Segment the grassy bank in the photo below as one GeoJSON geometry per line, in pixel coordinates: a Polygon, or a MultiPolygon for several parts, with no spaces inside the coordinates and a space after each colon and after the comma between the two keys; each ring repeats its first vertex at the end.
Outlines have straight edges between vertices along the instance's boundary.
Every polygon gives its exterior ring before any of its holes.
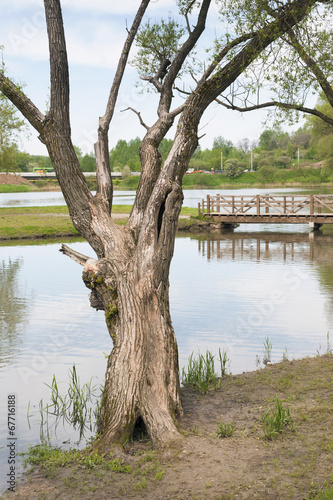
{"type": "MultiPolygon", "coordinates": [[[[329,187],[333,186],[333,177],[323,176],[321,169],[304,168],[292,170],[269,168],[264,171],[252,172],[245,172],[235,178],[231,178],[221,174],[213,174],[197,173],[185,175],[183,179],[183,185],[184,189],[219,189],[242,188],[285,187],[304,187],[325,186],[329,187]]],[[[56,189],[56,183],[40,180],[30,186],[24,185],[0,185],[0,193],[21,192],[25,192],[42,188],[44,192],[49,186],[51,191],[56,189]]],[[[136,190],[140,179],[140,176],[130,176],[121,180],[117,179],[113,181],[115,190],[136,190]]],[[[87,181],[91,191],[96,189],[96,178],[88,178],[87,181]]]]}
{"type": "Polygon", "coordinates": [[[31,187],[27,185],[16,185],[0,184],[0,193],[13,193],[26,192],[30,192],[33,190],[32,187],[31,187]]]}
{"type": "MultiPolygon", "coordinates": [[[[270,186],[275,187],[294,187],[333,186],[333,178],[323,176],[320,169],[315,169],[308,168],[296,170],[273,169],[265,172],[245,172],[235,178],[231,178],[221,174],[213,174],[197,173],[185,175],[183,179],[183,189],[221,189],[244,188],[261,188],[270,186]]],[[[115,189],[136,190],[140,178],[132,176],[124,180],[120,180],[115,181],[115,189]]]]}
{"type": "MultiPolygon", "coordinates": [[[[78,236],[78,232],[74,228],[70,219],[67,206],[52,206],[50,207],[26,207],[0,208],[0,240],[22,239],[29,238],[51,238],[69,236],[78,236]]],[[[125,223],[132,207],[129,205],[115,205],[112,210],[116,223],[121,224],[125,223]]],[[[184,207],[182,210],[182,215],[196,215],[198,210],[184,207]]]]}
{"type": "Polygon", "coordinates": [[[101,455],[88,448],[82,452],[54,450],[44,446],[32,448],[27,459],[32,469],[16,492],[3,498],[26,500],[79,498],[83,500],[94,498],[106,500],[111,498],[169,500],[192,500],[263,499],[328,500],[333,498],[333,476],[332,472],[333,442],[332,411],[333,355],[327,354],[301,360],[280,362],[256,371],[222,378],[219,389],[204,395],[188,388],[182,388],[184,414],[179,423],[184,440],[175,447],[164,451],[154,451],[147,440],[128,442],[121,448],[113,450],[110,455],[101,455]],[[267,415],[276,421],[277,397],[280,407],[279,418],[284,417],[286,425],[273,435],[267,434],[267,415]]]}

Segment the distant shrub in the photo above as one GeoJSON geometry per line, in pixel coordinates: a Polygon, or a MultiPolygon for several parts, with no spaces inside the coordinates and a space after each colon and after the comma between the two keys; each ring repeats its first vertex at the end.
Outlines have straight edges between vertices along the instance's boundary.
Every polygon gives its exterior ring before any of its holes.
{"type": "Polygon", "coordinates": [[[275,176],[277,172],[276,168],[272,166],[263,166],[258,170],[257,174],[257,178],[259,182],[266,183],[274,182],[275,176]]]}
{"type": "Polygon", "coordinates": [[[224,169],[226,176],[231,177],[229,178],[234,178],[238,176],[243,172],[244,166],[240,161],[235,158],[231,158],[225,162],[225,166],[224,169]]]}

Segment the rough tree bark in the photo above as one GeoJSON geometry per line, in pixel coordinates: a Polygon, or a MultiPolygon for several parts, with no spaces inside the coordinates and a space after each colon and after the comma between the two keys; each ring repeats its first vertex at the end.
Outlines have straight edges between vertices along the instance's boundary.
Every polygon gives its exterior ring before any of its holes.
{"type": "Polygon", "coordinates": [[[49,152],[74,225],[95,251],[98,259],[88,258],[63,245],[62,251],[84,267],[83,280],[91,292],[91,302],[94,308],[105,310],[106,323],[114,344],[108,360],[100,423],[101,436],[98,445],[105,448],[115,441],[125,442],[130,437],[136,424],[144,424],[154,445],[165,445],[181,437],[177,427],[177,416],[182,414],[180,391],[177,345],[169,311],[169,270],[173,252],[178,219],[183,199],[182,180],[190,159],[198,143],[197,131],[201,116],[210,103],[239,76],[250,63],[273,41],[303,19],[316,0],[295,0],[280,8],[276,17],[263,28],[238,41],[240,49],[231,61],[218,68],[218,64],[236,43],[230,43],[215,59],[183,106],[171,111],[173,85],[182,65],[203,31],[211,0],[202,0],[196,25],[161,79],[159,74],[151,77],[150,81],[160,93],[157,122],[147,129],[141,148],[142,173],[133,209],[127,224],[123,227],[116,226],[110,214],[112,203],[112,186],[108,156],[108,130],[121,80],[130,47],[149,0],[142,1],[120,59],[116,79],[111,91],[106,113],[100,120],[98,141],[95,148],[97,164],[98,191],[94,198],[90,192],[80,168],[70,137],[68,66],[60,0],[44,0],[50,46],[51,82],[51,100],[49,112],[45,117],[12,82],[0,73],[0,90],[17,106],[39,133],[49,152]],[[176,136],[170,153],[162,168],[158,145],[181,112],[176,136]]]}

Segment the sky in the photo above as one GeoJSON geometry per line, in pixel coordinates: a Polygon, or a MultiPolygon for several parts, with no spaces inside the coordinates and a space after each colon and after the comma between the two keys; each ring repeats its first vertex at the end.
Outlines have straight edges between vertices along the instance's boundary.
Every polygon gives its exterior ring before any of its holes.
{"type": "MultiPolygon", "coordinates": [[[[72,141],[85,153],[91,153],[97,136],[98,117],[103,115],[116,67],[117,61],[127,34],[126,29],[132,22],[139,0],[62,0],[62,4],[70,69],[72,141]]],[[[43,113],[47,107],[49,88],[48,46],[43,2],[39,0],[13,0],[0,3],[0,45],[4,46],[3,58],[7,69],[7,76],[25,85],[25,92],[43,113]]],[[[138,136],[142,138],[145,130],[139,123],[135,114],[129,111],[122,111],[130,106],[141,112],[144,121],[148,124],[153,124],[156,117],[156,95],[150,93],[140,94],[136,85],[138,78],[135,68],[128,66],[121,87],[115,115],[110,127],[109,142],[111,149],[121,139],[128,141],[138,136]]],[[[212,104],[203,116],[199,132],[201,149],[210,148],[215,137],[221,136],[237,145],[238,141],[246,137],[252,141],[258,139],[262,131],[268,126],[263,124],[267,112],[259,111],[242,114],[224,109],[217,104],[212,104]]],[[[175,8],[175,0],[152,0],[146,15],[146,19],[158,20],[170,16],[175,8]]],[[[38,139],[36,132],[32,128],[29,134],[21,135],[19,148],[31,154],[46,154],[46,148],[38,139]]],[[[212,6],[208,20],[206,33],[201,43],[208,45],[216,33],[224,29],[220,22],[216,6],[212,6]]],[[[172,129],[167,137],[172,138],[176,129],[172,129]]]]}

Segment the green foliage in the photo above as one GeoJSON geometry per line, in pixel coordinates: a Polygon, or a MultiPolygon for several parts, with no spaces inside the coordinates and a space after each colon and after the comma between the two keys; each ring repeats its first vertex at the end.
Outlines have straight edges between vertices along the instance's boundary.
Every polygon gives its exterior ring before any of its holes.
{"type": "Polygon", "coordinates": [[[162,63],[166,60],[172,61],[174,58],[179,48],[181,39],[185,32],[185,30],[178,22],[170,18],[167,20],[162,19],[158,23],[150,20],[140,28],[136,38],[136,43],[138,50],[136,57],[132,60],[132,64],[136,67],[140,75],[150,76],[157,74],[162,63]]]}
{"type": "Polygon", "coordinates": [[[94,153],[89,153],[91,154],[86,154],[80,158],[79,157],[79,161],[82,171],[85,172],[95,172],[96,170],[96,160],[94,155],[92,154],[94,153]]]}
{"type": "Polygon", "coordinates": [[[110,154],[110,163],[111,171],[122,171],[125,166],[128,165],[132,171],[140,171],[141,168],[140,163],[140,159],[139,152],[141,143],[141,139],[137,137],[136,138],[127,142],[124,140],[119,140],[114,148],[111,149],[110,154]]]}
{"type": "Polygon", "coordinates": [[[216,432],[218,438],[224,438],[231,437],[233,433],[234,433],[236,429],[234,425],[232,423],[228,422],[224,425],[222,422],[216,422],[218,429],[216,432]]]}
{"type": "Polygon", "coordinates": [[[16,159],[16,155],[17,149],[16,142],[19,132],[25,129],[25,122],[17,117],[17,110],[4,95],[0,91],[0,171],[9,172],[14,172],[20,169],[19,168],[16,159]]]}
{"type": "Polygon", "coordinates": [[[268,409],[264,416],[262,420],[263,429],[266,439],[271,440],[276,438],[279,434],[283,432],[284,428],[288,426],[290,430],[295,431],[294,427],[288,406],[286,409],[282,404],[277,397],[275,409],[268,409]]]}
{"type": "Polygon", "coordinates": [[[277,171],[278,170],[274,167],[270,166],[263,166],[258,170],[257,174],[257,178],[259,182],[266,183],[274,182],[275,175],[277,171]]]}
{"type": "MultiPolygon", "coordinates": [[[[320,138],[332,134],[332,126],[325,122],[321,119],[313,115],[309,115],[306,120],[307,128],[311,135],[312,140],[316,141],[320,138]]],[[[333,111],[332,107],[329,103],[324,93],[320,92],[316,106],[316,109],[332,119],[333,117],[333,111]]]]}
{"type": "Polygon", "coordinates": [[[329,177],[333,175],[333,157],[330,157],[324,161],[322,169],[322,173],[321,171],[323,177],[329,177]]]}
{"type": "Polygon", "coordinates": [[[235,158],[231,158],[225,162],[224,171],[226,176],[233,178],[237,177],[241,174],[244,169],[244,164],[243,164],[235,158]]]}
{"type": "Polygon", "coordinates": [[[328,135],[323,136],[318,140],[317,147],[317,151],[319,155],[323,158],[328,158],[333,157],[333,127],[332,129],[332,133],[328,135]]]}

